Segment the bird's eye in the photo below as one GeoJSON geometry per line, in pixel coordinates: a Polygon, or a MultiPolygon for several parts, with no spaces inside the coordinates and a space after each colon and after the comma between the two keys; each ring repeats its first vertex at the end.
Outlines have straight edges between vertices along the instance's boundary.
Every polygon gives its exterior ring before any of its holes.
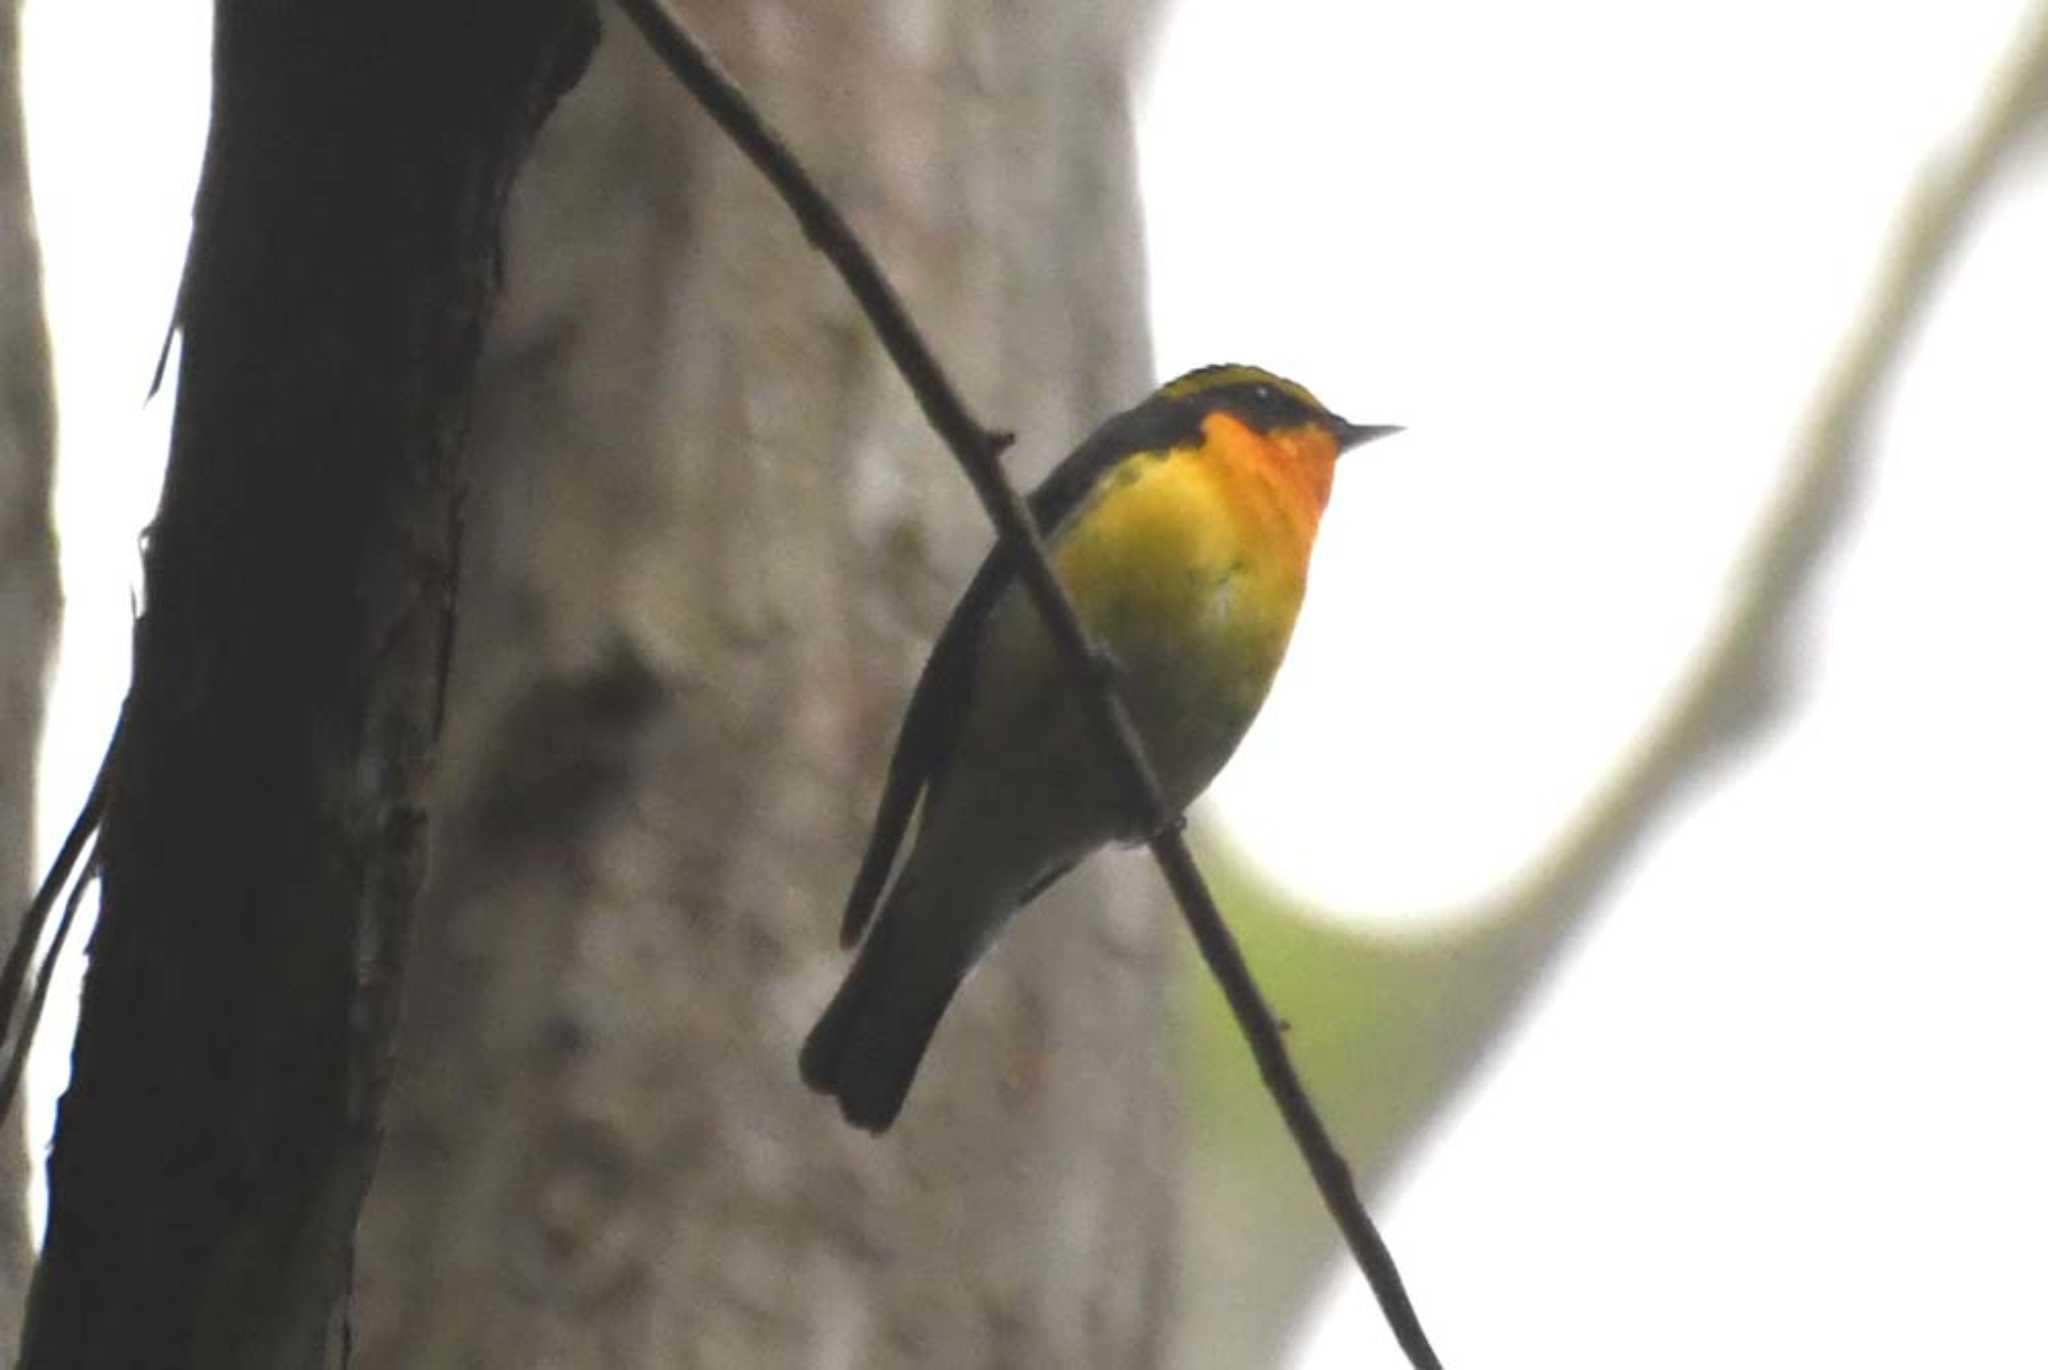
{"type": "Polygon", "coordinates": [[[1260,384],[1254,387],[1252,393],[1254,398],[1261,403],[1269,403],[1275,399],[1275,393],[1270,385],[1260,384]]]}

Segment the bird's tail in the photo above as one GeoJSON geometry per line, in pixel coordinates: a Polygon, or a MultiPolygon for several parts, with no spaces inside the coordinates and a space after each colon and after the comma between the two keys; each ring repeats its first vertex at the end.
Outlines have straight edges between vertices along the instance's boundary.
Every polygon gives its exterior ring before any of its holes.
{"type": "Polygon", "coordinates": [[[802,1078],[812,1089],[836,1097],[848,1122],[876,1134],[889,1128],[898,1114],[939,1022],[971,964],[973,945],[950,947],[947,943],[968,939],[947,936],[962,919],[931,920],[914,908],[913,870],[906,870],[860,949],[853,968],[803,1046],[799,1061],[802,1078]]]}

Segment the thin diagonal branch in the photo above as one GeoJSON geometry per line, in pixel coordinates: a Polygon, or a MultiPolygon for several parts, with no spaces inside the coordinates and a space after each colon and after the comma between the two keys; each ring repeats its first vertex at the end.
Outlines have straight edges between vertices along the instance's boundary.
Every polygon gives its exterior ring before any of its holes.
{"type": "Polygon", "coordinates": [[[0,1075],[0,1117],[15,1097],[26,1070],[28,1056],[53,983],[59,960],[58,954],[68,936],[87,890],[98,877],[99,869],[98,835],[95,829],[91,839],[93,844],[84,856],[52,938],[51,949],[39,967],[32,991],[25,1006],[23,1022],[6,1060],[4,1075],[0,1075]]]}
{"type": "Polygon", "coordinates": [[[93,785],[57,855],[16,930],[15,940],[0,975],[0,1043],[5,1045],[7,1065],[0,1079],[0,1118],[11,1108],[39,1023],[47,985],[71,926],[79,894],[92,877],[92,862],[85,854],[96,840],[105,810],[113,754],[122,733],[119,722],[93,785]],[[29,984],[29,974],[47,919],[68,884],[75,890],[35,978],[37,992],[23,1005],[22,995],[29,984]],[[23,1006],[17,1024],[16,1005],[23,1006]]]}
{"type": "Polygon", "coordinates": [[[1102,652],[1091,640],[1052,568],[1040,530],[996,461],[1010,438],[981,426],[970,413],[875,262],[840,213],[735,85],[660,0],[619,0],[620,6],[671,70],[779,192],[811,242],[839,271],[939,435],[955,455],[1017,562],[1032,598],[1070,666],[1106,741],[1119,759],[1157,859],[1205,958],[1235,1012],[1259,1067],[1323,1196],[1412,1365],[1438,1367],[1390,1254],[1359,1199],[1351,1174],[1293,1068],[1280,1031],[1184,842],[1182,816],[1169,805],[1102,652]]]}

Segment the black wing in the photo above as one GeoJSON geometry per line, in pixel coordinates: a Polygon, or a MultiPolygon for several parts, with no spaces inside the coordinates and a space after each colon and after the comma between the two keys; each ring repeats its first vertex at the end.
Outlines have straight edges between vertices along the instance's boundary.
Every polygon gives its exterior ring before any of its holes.
{"type": "MultiPolygon", "coordinates": [[[[999,544],[982,563],[937,639],[914,690],[900,732],[869,842],[844,912],[840,940],[848,947],[858,940],[878,904],[920,797],[944,770],[965,713],[985,621],[1015,576],[1015,566],[1007,550],[999,544]]],[[[1052,471],[1028,498],[1027,505],[1042,535],[1050,538],[1086,501],[1104,473],[1132,452],[1162,451],[1199,437],[1200,406],[1156,398],[1106,421],[1052,471]]]]}

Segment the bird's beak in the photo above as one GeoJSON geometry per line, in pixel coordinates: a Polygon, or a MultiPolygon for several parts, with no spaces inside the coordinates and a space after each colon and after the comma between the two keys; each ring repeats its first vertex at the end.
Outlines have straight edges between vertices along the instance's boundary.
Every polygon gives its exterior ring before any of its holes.
{"type": "Polygon", "coordinates": [[[1356,424],[1337,418],[1331,425],[1339,453],[1372,441],[1397,434],[1403,431],[1402,425],[1370,425],[1356,424]]]}

